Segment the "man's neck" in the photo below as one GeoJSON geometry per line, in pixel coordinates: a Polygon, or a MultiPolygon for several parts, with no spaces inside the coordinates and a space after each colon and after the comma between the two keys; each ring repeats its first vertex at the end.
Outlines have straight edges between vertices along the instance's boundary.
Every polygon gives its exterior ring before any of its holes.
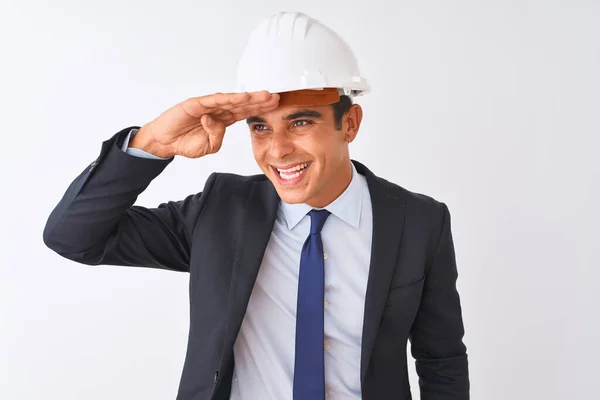
{"type": "Polygon", "coordinates": [[[312,198],[307,202],[308,205],[315,208],[323,208],[330,204],[343,194],[350,184],[352,180],[352,175],[353,171],[351,162],[349,159],[348,162],[343,168],[340,168],[338,175],[332,178],[330,182],[327,185],[325,193],[320,193],[319,195],[312,198]]]}

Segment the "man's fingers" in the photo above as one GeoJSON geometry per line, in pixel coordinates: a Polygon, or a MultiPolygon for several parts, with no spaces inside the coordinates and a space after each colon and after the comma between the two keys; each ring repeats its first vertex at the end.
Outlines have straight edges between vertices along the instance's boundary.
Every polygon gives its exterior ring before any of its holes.
{"type": "Polygon", "coordinates": [[[220,148],[220,142],[222,141],[225,131],[225,123],[218,118],[213,118],[210,114],[206,114],[201,117],[201,122],[202,126],[207,133],[210,137],[209,139],[211,143],[218,142],[220,148]]]}
{"type": "Polygon", "coordinates": [[[247,102],[251,99],[251,95],[248,93],[218,93],[210,95],[196,98],[199,103],[205,107],[210,108],[225,107],[234,104],[244,103],[247,102]]]}
{"type": "Polygon", "coordinates": [[[226,109],[230,109],[237,104],[248,102],[251,98],[250,93],[238,93],[232,94],[217,93],[209,95],[191,98],[185,101],[182,105],[185,112],[192,117],[199,118],[205,114],[210,113],[219,108],[226,109]]]}
{"type": "Polygon", "coordinates": [[[230,111],[233,115],[236,121],[242,120],[254,115],[257,115],[275,110],[278,106],[279,102],[278,98],[269,101],[264,103],[258,104],[251,106],[244,106],[235,108],[230,111]]]}
{"type": "Polygon", "coordinates": [[[234,114],[247,113],[255,113],[266,112],[266,110],[272,110],[278,107],[279,101],[279,94],[273,94],[268,100],[261,102],[251,103],[247,103],[241,104],[228,110],[234,114]]]}
{"type": "Polygon", "coordinates": [[[270,93],[266,91],[261,92],[241,93],[218,93],[206,96],[189,99],[183,103],[183,109],[189,115],[195,118],[200,118],[206,114],[219,115],[220,111],[225,111],[229,112],[231,117],[240,120],[246,118],[250,115],[268,111],[275,109],[279,101],[279,95],[270,93]]]}
{"type": "Polygon", "coordinates": [[[272,94],[266,91],[261,91],[259,92],[226,93],[218,93],[206,96],[195,98],[201,105],[207,108],[221,108],[230,109],[230,108],[245,104],[253,104],[262,103],[270,100],[273,96],[272,94]]]}

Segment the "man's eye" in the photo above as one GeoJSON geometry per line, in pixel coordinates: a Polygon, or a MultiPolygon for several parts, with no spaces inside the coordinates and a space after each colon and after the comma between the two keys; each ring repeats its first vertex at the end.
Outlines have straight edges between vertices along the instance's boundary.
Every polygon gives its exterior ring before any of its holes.
{"type": "Polygon", "coordinates": [[[293,126],[295,126],[299,127],[312,125],[312,121],[306,120],[296,120],[298,121],[294,121],[293,126]]]}
{"type": "Polygon", "coordinates": [[[258,125],[254,125],[252,129],[254,131],[262,131],[266,129],[266,125],[260,124],[256,124],[258,125]]]}

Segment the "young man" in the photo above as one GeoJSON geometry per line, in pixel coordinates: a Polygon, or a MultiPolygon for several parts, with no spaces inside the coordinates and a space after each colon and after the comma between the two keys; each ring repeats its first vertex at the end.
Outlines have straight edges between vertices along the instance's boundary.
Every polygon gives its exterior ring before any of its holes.
{"type": "Polygon", "coordinates": [[[460,302],[456,287],[457,276],[449,213],[445,204],[423,195],[412,193],[373,174],[366,166],[349,158],[349,145],[359,133],[363,112],[351,97],[369,91],[346,44],[333,31],[302,13],[282,13],[265,20],[252,35],[240,64],[239,81],[249,91],[192,98],[176,105],[145,126],[124,129],[105,142],[98,158],[75,179],[49,218],[44,233],[45,244],[63,256],[83,264],[136,266],[190,272],[191,319],[188,349],[177,398],[183,400],[216,399],[411,399],[407,369],[406,345],[409,339],[420,379],[422,400],[469,399],[468,367],[460,302]],[[178,156],[197,158],[219,151],[227,127],[243,119],[249,126],[254,156],[264,174],[246,177],[229,174],[212,174],[201,192],[150,209],[133,205],[138,195],[178,156]]]}

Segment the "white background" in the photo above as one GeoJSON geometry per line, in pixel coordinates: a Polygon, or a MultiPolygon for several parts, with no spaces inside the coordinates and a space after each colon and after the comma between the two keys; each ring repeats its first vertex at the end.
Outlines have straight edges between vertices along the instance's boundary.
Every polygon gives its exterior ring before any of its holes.
{"type": "MultiPolygon", "coordinates": [[[[144,124],[175,103],[190,97],[234,89],[236,63],[249,32],[264,16],[282,10],[300,10],[314,16],[338,31],[353,48],[374,91],[358,101],[365,109],[364,123],[350,154],[378,174],[410,190],[424,193],[447,203],[451,211],[468,348],[473,399],[497,400],[512,399],[598,399],[599,346],[600,192],[600,4],[597,0],[401,1],[184,1],[0,1],[1,209],[0,240],[0,399],[174,399],[187,344],[188,308],[187,274],[131,268],[81,266],[58,256],[42,245],[42,232],[46,219],[74,177],[95,159],[103,142],[124,127],[144,124]]],[[[213,170],[249,174],[260,172],[253,161],[247,129],[240,123],[229,130],[221,153],[199,160],[176,159],[139,199],[138,204],[152,206],[199,191],[213,170]]],[[[410,359],[413,394],[418,399],[416,375],[410,359]]]]}

